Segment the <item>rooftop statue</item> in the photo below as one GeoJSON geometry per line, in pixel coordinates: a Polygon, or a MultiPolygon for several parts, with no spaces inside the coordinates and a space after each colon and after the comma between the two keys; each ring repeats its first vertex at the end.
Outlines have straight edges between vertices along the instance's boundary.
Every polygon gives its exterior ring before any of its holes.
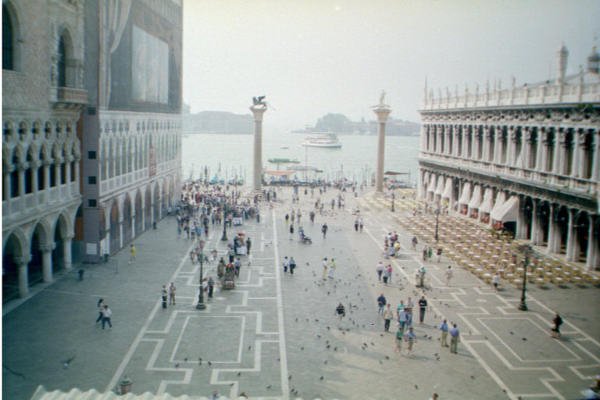
{"type": "Polygon", "coordinates": [[[264,95],[262,96],[253,97],[253,104],[254,106],[258,106],[261,105],[266,107],[267,104],[266,103],[264,100],[266,96],[264,95]]]}

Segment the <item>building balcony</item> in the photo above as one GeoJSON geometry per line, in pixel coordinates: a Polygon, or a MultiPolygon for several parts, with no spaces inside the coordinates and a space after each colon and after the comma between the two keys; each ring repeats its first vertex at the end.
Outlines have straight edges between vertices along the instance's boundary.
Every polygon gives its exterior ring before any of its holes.
{"type": "Polygon", "coordinates": [[[87,91],[79,88],[65,87],[56,87],[51,89],[51,101],[55,109],[70,109],[77,110],[82,108],[88,102],[87,95],[87,91]]]}
{"type": "Polygon", "coordinates": [[[3,222],[8,223],[14,220],[20,220],[28,215],[35,215],[49,207],[58,206],[69,203],[80,198],[79,187],[77,182],[72,182],[58,186],[53,187],[6,200],[2,201],[3,222]]]}
{"type": "Polygon", "coordinates": [[[596,195],[600,193],[600,183],[586,178],[580,178],[567,175],[558,174],[548,171],[540,171],[533,169],[522,168],[517,166],[511,166],[478,160],[465,159],[446,154],[440,154],[428,152],[421,152],[419,159],[425,161],[434,163],[449,167],[458,168],[463,170],[477,172],[485,175],[496,176],[509,180],[513,179],[529,181],[538,185],[542,185],[563,192],[567,192],[591,195],[596,195]]]}

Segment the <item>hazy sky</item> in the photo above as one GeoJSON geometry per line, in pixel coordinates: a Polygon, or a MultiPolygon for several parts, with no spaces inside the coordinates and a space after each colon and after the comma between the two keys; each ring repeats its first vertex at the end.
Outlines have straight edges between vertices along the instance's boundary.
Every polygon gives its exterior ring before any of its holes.
{"type": "Polygon", "coordinates": [[[353,119],[375,119],[370,107],[377,103],[382,89],[387,92],[386,102],[392,106],[392,117],[417,121],[426,76],[430,87],[453,90],[457,84],[462,92],[466,82],[472,87],[477,83],[484,87],[486,80],[501,79],[505,88],[514,74],[518,84],[544,80],[556,75],[556,52],[563,41],[569,51],[568,73],[575,73],[591,51],[595,36],[600,37],[600,0],[509,0],[435,0],[184,0],[184,101],[192,106],[192,111],[219,110],[248,114],[252,96],[264,94],[272,107],[265,116],[265,125],[282,129],[301,128],[329,112],[340,112],[353,119]]]}

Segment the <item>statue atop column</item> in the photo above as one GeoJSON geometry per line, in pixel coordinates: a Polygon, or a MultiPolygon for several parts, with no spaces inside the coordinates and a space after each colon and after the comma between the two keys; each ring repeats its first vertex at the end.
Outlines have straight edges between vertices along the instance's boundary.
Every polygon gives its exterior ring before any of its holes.
{"type": "Polygon", "coordinates": [[[264,94],[263,96],[259,96],[253,97],[253,103],[252,107],[259,108],[267,108],[267,104],[265,100],[266,96],[264,94]]]}
{"type": "Polygon", "coordinates": [[[385,100],[386,92],[383,90],[382,90],[379,101],[379,104],[376,105],[371,108],[387,109],[391,107],[385,103],[385,100]]]}

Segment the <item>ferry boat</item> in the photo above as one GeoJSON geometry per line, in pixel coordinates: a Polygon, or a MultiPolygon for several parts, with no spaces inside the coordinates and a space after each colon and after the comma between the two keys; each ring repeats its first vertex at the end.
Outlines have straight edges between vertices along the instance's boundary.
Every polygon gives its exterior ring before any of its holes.
{"type": "Polygon", "coordinates": [[[308,147],[334,148],[341,148],[342,145],[338,138],[336,134],[332,133],[319,133],[314,135],[307,137],[302,144],[303,146],[308,147]]]}

